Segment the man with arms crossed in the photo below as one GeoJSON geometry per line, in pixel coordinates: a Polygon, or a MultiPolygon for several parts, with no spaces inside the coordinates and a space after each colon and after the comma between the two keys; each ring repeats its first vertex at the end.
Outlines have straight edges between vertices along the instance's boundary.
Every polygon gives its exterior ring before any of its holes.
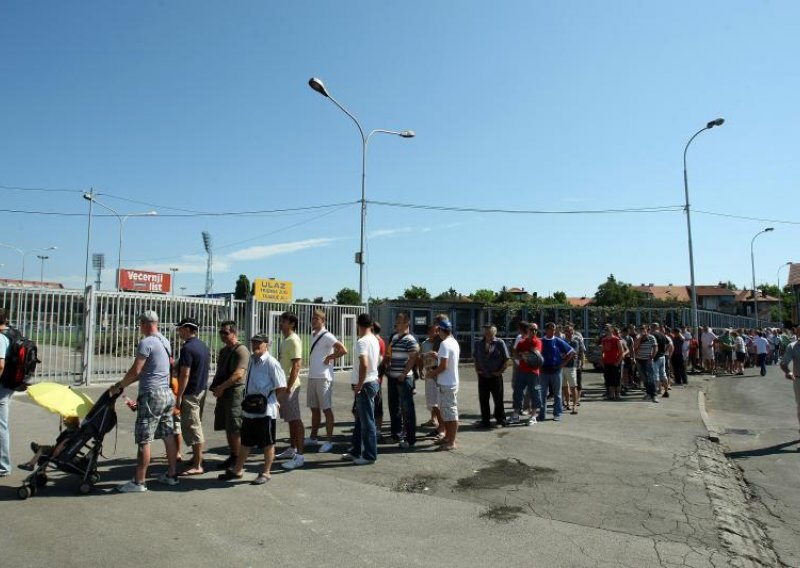
{"type": "Polygon", "coordinates": [[[314,311],[311,322],[312,326],[311,344],[309,358],[309,377],[307,393],[307,405],[311,410],[312,420],[310,437],[305,440],[305,445],[319,445],[317,436],[321,420],[320,408],[324,414],[327,440],[319,448],[319,452],[324,453],[329,452],[333,449],[332,440],[334,425],[334,417],[332,409],[332,384],[334,376],[333,365],[335,360],[347,354],[346,348],[334,335],[325,328],[326,316],[324,311],[319,309],[314,311]]]}
{"type": "Polygon", "coordinates": [[[344,461],[352,461],[357,465],[369,465],[374,463],[377,458],[377,433],[374,414],[374,401],[379,388],[378,379],[378,366],[380,359],[380,346],[372,331],[373,320],[368,313],[358,315],[357,324],[359,338],[354,349],[354,364],[351,382],[356,400],[356,414],[352,437],[352,452],[341,455],[344,461]]]}
{"type": "Polygon", "coordinates": [[[235,464],[240,451],[241,408],[244,386],[244,378],[250,355],[246,347],[239,343],[237,327],[235,321],[224,321],[220,323],[219,335],[224,347],[220,350],[217,360],[217,369],[209,390],[217,400],[215,408],[214,431],[225,431],[230,453],[229,457],[218,465],[218,469],[227,469],[235,464]]]}
{"type": "MultiPolygon", "coordinates": [[[[415,337],[410,332],[408,313],[401,312],[397,314],[395,321],[395,332],[390,339],[389,347],[384,361],[388,370],[388,386],[389,392],[395,391],[401,420],[399,447],[403,449],[413,448],[416,442],[416,414],[413,396],[414,390],[414,381],[413,372],[419,351],[419,345],[415,337]]],[[[392,435],[396,434],[394,425],[392,435]]],[[[390,402],[390,411],[393,406],[390,402]]]]}
{"type": "Polygon", "coordinates": [[[140,315],[139,322],[140,332],[144,337],[137,346],[135,361],[122,380],[109,387],[109,394],[114,397],[135,382],[139,382],[135,428],[135,440],[138,447],[135,478],[116,488],[121,492],[146,492],[145,479],[151,456],[151,444],[154,439],[163,439],[165,444],[169,470],[158,478],[158,482],[170,485],[178,485],[178,478],[176,470],[177,456],[177,445],[173,427],[173,413],[175,398],[170,387],[170,364],[171,352],[169,342],[158,330],[158,316],[155,311],[147,310],[140,315]]]}

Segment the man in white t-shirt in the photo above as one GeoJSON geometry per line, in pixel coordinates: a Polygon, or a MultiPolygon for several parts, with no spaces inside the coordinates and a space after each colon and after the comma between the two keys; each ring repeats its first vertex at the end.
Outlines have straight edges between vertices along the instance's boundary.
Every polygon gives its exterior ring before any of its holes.
{"type": "Polygon", "coordinates": [[[317,436],[321,420],[320,408],[325,416],[325,423],[327,439],[319,448],[319,452],[324,453],[331,451],[334,425],[334,417],[332,409],[332,384],[334,376],[333,364],[335,360],[347,354],[347,350],[341,342],[330,332],[325,328],[326,313],[319,309],[314,311],[311,322],[312,330],[310,345],[307,396],[307,405],[311,410],[311,430],[310,437],[305,439],[305,446],[315,446],[319,445],[317,436]]]}
{"type": "Polygon", "coordinates": [[[378,381],[378,366],[380,359],[380,345],[372,330],[373,321],[370,315],[362,312],[357,319],[357,328],[359,337],[354,349],[354,363],[351,383],[356,401],[356,414],[352,437],[352,452],[341,455],[344,461],[352,461],[357,465],[366,465],[373,464],[377,458],[377,432],[374,413],[375,407],[375,398],[380,387],[378,381]]]}
{"type": "Polygon", "coordinates": [[[754,339],[754,340],[757,357],[757,363],[760,368],[760,375],[765,376],[767,372],[766,365],[766,361],[769,347],[769,343],[765,336],[765,332],[758,330],[754,339]]]}
{"type": "MultiPolygon", "coordinates": [[[[11,472],[9,420],[9,405],[13,391],[0,385],[0,477],[8,476],[11,472]]],[[[5,334],[5,332],[8,327],[8,317],[6,311],[0,307],[0,375],[5,367],[5,361],[9,346],[9,341],[5,334]]]]}
{"type": "Polygon", "coordinates": [[[700,341],[702,352],[702,364],[704,369],[708,372],[713,374],[715,370],[714,340],[715,342],[717,340],[717,336],[712,332],[708,326],[704,326],[703,331],[700,337],[700,341]]]}
{"type": "Polygon", "coordinates": [[[460,353],[460,347],[457,341],[452,336],[452,323],[448,320],[444,320],[439,323],[439,335],[442,340],[438,353],[439,366],[431,371],[432,375],[436,379],[440,394],[440,409],[445,427],[445,436],[440,442],[440,450],[447,451],[456,449],[456,438],[458,427],[457,395],[459,383],[459,372],[458,368],[460,353]]]}

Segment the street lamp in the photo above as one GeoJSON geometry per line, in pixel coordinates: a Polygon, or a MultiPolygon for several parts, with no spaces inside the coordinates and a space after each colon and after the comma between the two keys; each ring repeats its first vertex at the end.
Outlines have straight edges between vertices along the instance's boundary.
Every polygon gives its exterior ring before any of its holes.
{"type": "Polygon", "coordinates": [[[751,256],[752,278],[752,290],[754,306],[756,330],[759,326],[759,318],[757,296],[755,272],[754,255],[754,243],[757,237],[762,234],[773,231],[774,227],[770,227],[764,229],[755,235],[751,241],[751,256]]]}
{"type": "Polygon", "coordinates": [[[321,79],[313,77],[308,82],[310,88],[330,100],[356,124],[362,140],[362,161],[361,194],[360,245],[359,251],[356,255],[356,262],[359,266],[359,301],[363,304],[364,263],[366,212],[367,207],[365,195],[366,187],[366,159],[369,140],[375,134],[386,134],[398,136],[404,138],[415,138],[415,132],[410,130],[397,131],[380,129],[373,130],[366,134],[356,117],[330,95],[321,79]]]}
{"type": "Polygon", "coordinates": [[[0,247],[7,248],[13,250],[21,255],[22,264],[21,269],[20,285],[24,287],[25,271],[25,260],[27,255],[38,252],[51,251],[57,250],[58,247],[54,246],[42,248],[33,249],[25,251],[16,246],[4,243],[0,243],[0,247]]]}
{"type": "Polygon", "coordinates": [[[691,230],[690,209],[687,166],[687,152],[689,147],[692,142],[699,134],[716,126],[721,126],[724,122],[724,118],[718,118],[708,122],[706,126],[695,133],[688,141],[685,147],[683,155],[685,198],[685,207],[687,226],[689,254],[692,315],[692,329],[698,328],[698,314],[694,264],[692,235],[691,230]]]}
{"type": "MultiPolygon", "coordinates": [[[[779,299],[782,294],[782,288],[780,284],[780,273],[782,269],[793,264],[789,261],[785,263],[781,265],[780,265],[777,271],[777,284],[779,296],[779,299]]],[[[1,264],[0,267],[2,266],[1,264]]]]}
{"type": "Polygon", "coordinates": [[[176,282],[175,276],[179,269],[178,267],[170,267],[169,269],[172,274],[171,282],[172,294],[174,297],[175,295],[175,280],[176,282]]]}
{"type": "Polygon", "coordinates": [[[40,259],[41,263],[40,276],[40,283],[43,287],[44,283],[44,264],[46,259],[47,261],[50,257],[47,255],[37,255],[37,258],[40,259]]]}
{"type": "MultiPolygon", "coordinates": [[[[118,292],[120,289],[120,276],[122,261],[124,226],[128,218],[132,217],[155,216],[159,214],[155,210],[139,213],[121,214],[114,209],[97,200],[94,193],[92,191],[83,194],[83,198],[87,200],[91,203],[96,204],[110,212],[117,217],[120,225],[119,230],[118,259],[118,264],[116,278],[116,285],[118,292]]],[[[91,227],[91,207],[90,210],[90,222],[89,227],[91,227]]],[[[87,245],[88,247],[88,238],[87,245]]]]}

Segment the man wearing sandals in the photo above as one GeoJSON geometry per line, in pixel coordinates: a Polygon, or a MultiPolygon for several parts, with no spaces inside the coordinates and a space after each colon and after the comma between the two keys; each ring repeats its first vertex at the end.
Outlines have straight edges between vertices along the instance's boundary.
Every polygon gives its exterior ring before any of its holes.
{"type": "Polygon", "coordinates": [[[445,435],[443,439],[437,441],[440,445],[440,450],[447,451],[456,449],[456,438],[458,427],[457,395],[459,383],[459,372],[458,367],[460,355],[460,347],[457,341],[452,336],[452,323],[448,320],[442,320],[438,323],[439,335],[442,340],[438,353],[439,366],[430,372],[435,379],[439,388],[440,398],[440,411],[445,425],[445,435]]]}
{"type": "Polygon", "coordinates": [[[222,480],[242,479],[244,464],[252,448],[264,448],[264,462],[263,471],[250,483],[254,485],[264,485],[271,477],[271,467],[275,456],[274,449],[278,411],[277,397],[286,391],[286,378],[279,362],[269,354],[269,338],[261,333],[251,338],[251,355],[245,382],[244,393],[245,406],[242,411],[241,440],[241,448],[235,465],[218,476],[222,480]],[[266,402],[263,412],[249,411],[246,402],[252,397],[263,396],[266,402]]]}
{"type": "Polygon", "coordinates": [[[178,333],[184,343],[181,349],[178,364],[178,390],[176,405],[180,410],[180,422],[185,444],[192,447],[193,458],[189,468],[182,472],[182,476],[200,475],[204,472],[203,465],[203,456],[204,436],[201,419],[201,411],[208,382],[210,355],[208,347],[198,337],[199,325],[197,321],[192,318],[183,318],[177,326],[178,333]]]}

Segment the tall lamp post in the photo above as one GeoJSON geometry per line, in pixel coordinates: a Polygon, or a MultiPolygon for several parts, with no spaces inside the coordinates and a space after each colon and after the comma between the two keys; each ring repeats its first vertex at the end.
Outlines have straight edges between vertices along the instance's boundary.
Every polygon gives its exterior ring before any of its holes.
{"type": "Polygon", "coordinates": [[[120,275],[122,260],[124,229],[125,223],[129,217],[133,217],[154,216],[158,215],[157,211],[152,210],[147,212],[126,214],[122,214],[110,207],[97,200],[96,195],[94,192],[83,193],[83,198],[107,210],[117,217],[119,224],[118,262],[116,278],[116,287],[119,292],[120,288],[120,275]]]}
{"type": "Polygon", "coordinates": [[[26,259],[27,255],[32,254],[37,252],[52,251],[57,250],[58,247],[54,246],[47,247],[43,248],[32,249],[28,251],[25,251],[16,246],[4,243],[0,243],[0,247],[7,248],[13,250],[21,255],[21,285],[24,285],[25,273],[25,269],[26,259]]]}
{"type": "Polygon", "coordinates": [[[44,262],[50,258],[48,255],[37,255],[37,258],[40,259],[41,263],[40,274],[40,283],[43,287],[44,283],[44,262]]]}
{"type": "Polygon", "coordinates": [[[724,122],[724,118],[718,118],[708,122],[706,126],[695,133],[688,141],[685,147],[683,155],[683,167],[685,194],[685,208],[687,225],[690,271],[691,301],[692,311],[692,327],[695,331],[698,326],[698,314],[694,263],[692,233],[691,229],[690,208],[687,167],[687,152],[689,147],[692,142],[699,134],[716,126],[721,126],[724,122]]]}
{"type": "Polygon", "coordinates": [[[751,257],[752,279],[752,292],[753,296],[756,328],[759,328],[759,318],[758,307],[755,272],[754,255],[754,243],[757,237],[762,234],[773,231],[773,226],[762,230],[753,237],[751,241],[751,257]]]}
{"type": "Polygon", "coordinates": [[[789,261],[779,266],[777,273],[777,279],[778,297],[781,301],[780,306],[780,312],[783,317],[783,302],[782,298],[783,294],[783,290],[781,286],[780,274],[782,269],[793,264],[789,261]]]}
{"type": "Polygon", "coordinates": [[[177,267],[170,267],[169,269],[172,274],[171,281],[171,287],[172,295],[175,296],[175,290],[176,274],[179,270],[179,268],[177,267]]]}
{"type": "Polygon", "coordinates": [[[358,129],[362,140],[362,160],[361,193],[360,247],[355,260],[359,267],[359,302],[364,303],[363,291],[364,275],[364,259],[366,212],[366,159],[369,140],[375,134],[386,134],[398,136],[404,138],[415,138],[415,132],[410,130],[397,131],[380,129],[375,129],[366,134],[358,119],[334,98],[329,93],[321,80],[317,78],[311,78],[308,83],[313,90],[329,99],[354,122],[358,129]]]}

